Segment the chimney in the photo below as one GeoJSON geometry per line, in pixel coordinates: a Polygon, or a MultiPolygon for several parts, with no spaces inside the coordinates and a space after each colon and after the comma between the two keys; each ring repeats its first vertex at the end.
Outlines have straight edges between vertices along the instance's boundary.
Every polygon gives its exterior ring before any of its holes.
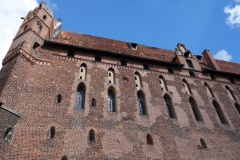
{"type": "Polygon", "coordinates": [[[214,58],[213,58],[211,53],[210,52],[210,51],[205,49],[202,54],[203,54],[204,57],[208,65],[214,69],[218,71],[220,71],[220,69],[214,58]]]}

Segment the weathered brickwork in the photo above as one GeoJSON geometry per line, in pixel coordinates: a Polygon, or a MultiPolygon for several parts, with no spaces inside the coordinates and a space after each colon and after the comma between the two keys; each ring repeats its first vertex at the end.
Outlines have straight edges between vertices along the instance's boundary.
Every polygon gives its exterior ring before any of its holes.
{"type": "MultiPolygon", "coordinates": [[[[240,87],[239,74],[230,74],[234,79],[236,84],[229,82],[229,75],[225,74],[226,70],[215,72],[203,58],[203,62],[199,63],[194,56],[186,58],[191,60],[194,66],[199,66],[194,69],[189,68],[184,57],[177,57],[182,55],[174,54],[174,51],[165,51],[161,49],[161,54],[172,54],[166,57],[179,59],[184,65],[170,60],[162,61],[150,61],[154,56],[150,53],[137,57],[138,52],[132,51],[133,57],[104,51],[106,49],[94,50],[90,47],[71,46],[54,42],[54,35],[50,41],[45,41],[37,53],[30,47],[20,47],[15,57],[7,60],[0,72],[0,99],[2,106],[0,110],[1,123],[0,130],[0,159],[61,159],[65,156],[69,159],[177,159],[240,159],[240,124],[240,115],[234,104],[240,104],[240,87]],[[85,90],[84,109],[76,107],[77,92],[80,85],[85,90]],[[115,101],[115,113],[108,112],[108,94],[109,88],[114,91],[115,101]],[[146,115],[140,115],[139,100],[137,94],[141,90],[145,98],[146,115]],[[195,101],[203,121],[197,121],[189,101],[192,97],[195,101]],[[171,118],[165,101],[164,96],[169,95],[176,118],[171,118]],[[222,124],[212,102],[217,102],[227,122],[222,124]],[[86,79],[79,79],[80,68],[82,64],[86,64],[86,79]],[[108,71],[111,67],[114,71],[114,83],[108,83],[108,71]],[[141,78],[141,87],[136,87],[134,74],[138,72],[141,78]],[[160,84],[159,75],[164,78],[167,90],[163,91],[160,84]],[[11,134],[7,140],[3,139],[9,126],[13,129],[11,134]],[[203,83],[208,83],[214,97],[210,97],[203,83]],[[183,83],[183,79],[187,82],[191,93],[187,95],[183,83]],[[226,89],[226,85],[230,88],[236,100],[232,100],[226,89]],[[21,54],[20,49],[25,49],[27,53],[31,54],[32,58],[26,57],[25,52],[21,54]],[[94,140],[90,140],[89,130],[94,130],[94,140]],[[152,138],[153,144],[148,144],[147,137],[148,133],[152,138]],[[122,66],[119,60],[127,60],[127,66],[122,66]],[[101,62],[94,61],[96,55],[101,56],[101,62]],[[75,51],[74,57],[67,56],[69,51],[75,51]],[[216,80],[212,80],[208,75],[215,73],[216,80]],[[143,69],[143,64],[149,64],[149,69],[143,69]],[[203,64],[213,71],[203,70],[203,64]],[[168,68],[173,68],[174,74],[168,73],[168,68]],[[195,77],[189,76],[189,71],[195,72],[195,77]],[[51,127],[55,127],[55,134],[49,131],[51,127]],[[200,142],[201,138],[205,141],[207,148],[200,142]],[[92,99],[96,100],[96,104],[92,105],[92,99]],[[37,61],[48,62],[48,63],[37,63],[37,61]],[[61,100],[56,99],[61,94],[61,100]],[[148,55],[148,59],[142,59],[148,55]]],[[[116,45],[126,43],[104,39],[100,47],[106,41],[116,45]]],[[[27,41],[38,39],[32,34],[27,41]]],[[[37,13],[37,8],[28,14],[37,13]]],[[[97,43],[100,38],[94,38],[94,43],[97,43]]],[[[57,32],[44,30],[45,33],[57,32]]],[[[11,49],[6,57],[12,54],[11,49]]],[[[143,48],[147,49],[146,45],[138,48],[143,48]]],[[[215,65],[222,63],[218,61],[215,65]]],[[[87,37],[79,35],[78,37],[87,37]]],[[[92,41],[89,39],[86,43],[92,41]]]]}

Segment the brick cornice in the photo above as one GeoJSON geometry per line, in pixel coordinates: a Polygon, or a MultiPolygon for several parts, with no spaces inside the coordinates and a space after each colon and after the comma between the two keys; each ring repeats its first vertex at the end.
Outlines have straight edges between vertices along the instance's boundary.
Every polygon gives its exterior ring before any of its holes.
{"type": "Polygon", "coordinates": [[[141,71],[148,73],[156,73],[160,75],[172,76],[177,77],[184,79],[188,79],[199,80],[203,82],[211,82],[215,84],[227,85],[234,86],[240,86],[240,84],[234,84],[226,82],[219,81],[213,80],[202,78],[188,76],[184,75],[176,74],[172,74],[164,72],[152,70],[147,70],[140,68],[133,67],[127,66],[123,66],[115,64],[108,63],[104,62],[99,62],[83,59],[79,58],[75,58],[63,56],[62,55],[52,54],[52,57],[57,58],[64,59],[76,62],[78,61],[81,62],[89,62],[93,64],[102,64],[106,66],[121,68],[128,69],[128,70],[141,71]]]}
{"type": "Polygon", "coordinates": [[[17,50],[13,52],[8,56],[3,59],[3,61],[2,65],[4,65],[10,61],[14,58],[18,56],[19,54],[22,58],[23,57],[27,60],[31,62],[31,64],[46,65],[51,65],[50,61],[41,59],[39,59],[35,57],[24,49],[25,48],[20,47],[22,48],[20,48],[17,50]]]}
{"type": "Polygon", "coordinates": [[[13,39],[13,41],[17,39],[21,36],[28,32],[29,31],[31,31],[41,39],[44,41],[44,39],[35,31],[31,28],[29,28],[29,29],[23,32],[13,39]]]}

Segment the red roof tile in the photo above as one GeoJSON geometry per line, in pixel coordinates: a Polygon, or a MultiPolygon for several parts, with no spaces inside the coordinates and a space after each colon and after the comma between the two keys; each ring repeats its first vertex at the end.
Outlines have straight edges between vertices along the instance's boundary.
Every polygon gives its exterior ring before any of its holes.
{"type": "Polygon", "coordinates": [[[162,61],[171,62],[175,57],[174,51],[172,51],[151,47],[149,47],[141,45],[137,45],[137,50],[132,50],[128,45],[126,42],[113,40],[104,38],[97,37],[81,34],[74,33],[65,31],[61,31],[56,38],[51,39],[50,41],[74,46],[103,51],[114,52],[112,53],[127,55],[144,58],[158,60],[162,61]]]}
{"type": "Polygon", "coordinates": [[[217,63],[220,68],[221,71],[224,72],[228,72],[236,74],[240,74],[240,64],[238,63],[229,62],[220,60],[216,60],[217,63]]]}

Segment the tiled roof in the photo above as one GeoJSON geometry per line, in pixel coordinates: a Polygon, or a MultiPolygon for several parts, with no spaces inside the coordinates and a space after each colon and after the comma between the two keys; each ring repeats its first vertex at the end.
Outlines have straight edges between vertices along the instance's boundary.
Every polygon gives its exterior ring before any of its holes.
{"type": "Polygon", "coordinates": [[[106,51],[118,54],[128,55],[138,57],[157,60],[169,62],[171,62],[175,57],[174,51],[171,51],[152,47],[148,47],[143,45],[137,45],[137,50],[132,50],[128,45],[126,42],[113,40],[104,38],[97,37],[81,34],[74,33],[65,31],[61,31],[56,37],[50,40],[50,41],[74,46],[103,51],[106,51]]]}
{"type": "MultiPolygon", "coordinates": [[[[161,49],[153,47],[150,47],[142,45],[137,45],[137,50],[133,50],[129,47],[127,42],[120,41],[93,36],[81,34],[65,31],[60,31],[58,35],[55,37],[50,39],[51,42],[55,42],[63,44],[70,45],[78,47],[90,49],[103,51],[115,53],[115,54],[126,55],[137,57],[162,61],[168,62],[172,62],[175,57],[175,52],[173,51],[161,49]]],[[[216,60],[216,61],[220,68],[222,72],[228,72],[236,74],[240,74],[240,64],[234,63],[218,60],[216,60]]],[[[211,67],[204,62],[200,62],[201,69],[202,68],[209,69],[213,69],[211,67]]]]}
{"type": "Polygon", "coordinates": [[[229,62],[220,60],[216,60],[217,63],[220,68],[221,71],[224,72],[228,72],[236,74],[240,74],[240,64],[238,63],[229,62]]]}

